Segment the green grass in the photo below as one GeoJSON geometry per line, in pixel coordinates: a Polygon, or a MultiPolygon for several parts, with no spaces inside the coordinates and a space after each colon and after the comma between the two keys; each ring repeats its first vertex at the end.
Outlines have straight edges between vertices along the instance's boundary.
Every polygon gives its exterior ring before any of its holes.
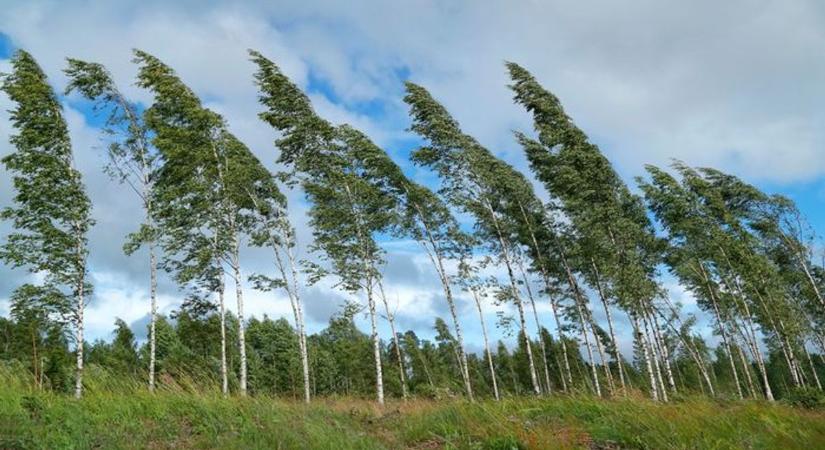
{"type": "Polygon", "coordinates": [[[181,448],[262,449],[423,449],[447,448],[468,449],[627,448],[667,449],[672,448],[763,448],[768,449],[825,448],[825,412],[757,402],[719,402],[694,397],[663,405],[640,398],[601,400],[583,396],[542,399],[511,399],[500,402],[427,401],[393,402],[382,409],[363,399],[317,399],[309,407],[295,401],[263,397],[225,399],[215,393],[198,393],[179,388],[149,394],[140,385],[111,389],[110,382],[90,383],[87,395],[79,402],[67,396],[34,391],[25,383],[0,371],[0,448],[86,449],[181,448]]]}

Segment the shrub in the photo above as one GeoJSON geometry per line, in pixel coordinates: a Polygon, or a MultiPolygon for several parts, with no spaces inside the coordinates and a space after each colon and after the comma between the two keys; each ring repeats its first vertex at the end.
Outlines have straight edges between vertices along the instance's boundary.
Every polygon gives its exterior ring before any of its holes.
{"type": "Polygon", "coordinates": [[[783,399],[784,402],[791,405],[811,409],[825,407],[825,392],[819,390],[811,387],[798,387],[789,391],[789,392],[783,399]]]}

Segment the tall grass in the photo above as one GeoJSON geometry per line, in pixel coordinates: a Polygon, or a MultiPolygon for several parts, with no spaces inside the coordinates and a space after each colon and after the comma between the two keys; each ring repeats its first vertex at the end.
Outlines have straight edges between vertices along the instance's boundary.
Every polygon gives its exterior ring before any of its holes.
{"type": "Polygon", "coordinates": [[[622,448],[772,448],[825,448],[825,412],[757,402],[719,402],[701,398],[685,398],[669,404],[657,404],[643,398],[598,399],[586,396],[556,396],[547,399],[513,398],[499,402],[485,401],[472,404],[458,400],[435,402],[427,400],[395,401],[380,409],[368,400],[344,398],[314,400],[309,407],[299,402],[262,396],[224,398],[216,391],[199,389],[197,380],[167,381],[159,391],[150,395],[140,381],[120,379],[97,369],[89,369],[86,395],[79,402],[66,395],[38,391],[16,373],[26,373],[14,367],[0,367],[0,448],[89,449],[176,448],[274,449],[417,449],[440,448],[479,449],[622,448]]]}

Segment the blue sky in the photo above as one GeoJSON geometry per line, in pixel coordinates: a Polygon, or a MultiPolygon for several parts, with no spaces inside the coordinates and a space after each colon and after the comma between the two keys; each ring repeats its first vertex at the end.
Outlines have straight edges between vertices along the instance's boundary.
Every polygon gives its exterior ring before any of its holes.
{"type": "MultiPolygon", "coordinates": [[[[481,143],[518,168],[526,171],[525,159],[512,139],[512,130],[530,130],[529,116],[512,103],[503,62],[511,59],[523,65],[561,98],[569,113],[611,159],[626,181],[643,173],[643,164],[665,165],[674,157],[692,165],[716,167],[740,176],[767,191],[784,193],[795,200],[820,235],[825,229],[825,151],[825,10],[815,1],[712,2],[700,1],[668,5],[655,1],[573,3],[553,1],[289,1],[239,4],[227,1],[5,1],[0,16],[0,71],[14,48],[27,48],[38,60],[59,92],[66,85],[61,70],[67,55],[107,64],[125,93],[145,105],[152,97],[133,86],[135,67],[130,63],[132,47],[146,50],[168,63],[211,107],[225,116],[234,132],[274,169],[273,131],[255,117],[258,111],[246,49],[255,48],[276,61],[310,96],[319,113],[333,122],[353,124],[386,148],[409,175],[432,186],[433,175],[409,165],[406,158],[418,141],[406,131],[409,123],[403,97],[403,81],[411,80],[428,88],[481,143]]],[[[102,173],[97,126],[100,122],[85,103],[74,97],[64,99],[79,163],[94,203],[98,224],[92,234],[92,277],[97,289],[88,313],[91,338],[107,338],[115,318],[120,316],[140,332],[147,315],[145,257],[123,257],[119,244],[139,218],[139,207],[126,188],[112,184],[102,173]]],[[[396,300],[400,325],[430,337],[433,316],[447,312],[436,279],[424,255],[411,243],[388,244],[387,289],[396,300]]],[[[305,291],[311,328],[319,330],[345,297],[325,283],[305,291]]],[[[285,297],[249,292],[248,312],[290,317],[285,297]]],[[[304,246],[310,239],[301,192],[291,192],[292,214],[304,246]]],[[[5,299],[25,274],[2,268],[0,272],[0,313],[7,311],[5,299]]],[[[251,250],[244,255],[247,272],[272,270],[266,254],[251,250]]],[[[174,310],[181,296],[167,279],[162,286],[163,312],[174,310]]],[[[478,350],[480,337],[467,299],[461,305],[469,336],[478,350]]],[[[0,111],[0,155],[9,152],[6,113],[0,111]]],[[[12,193],[6,176],[0,177],[0,203],[7,205],[12,193]]],[[[691,308],[691,298],[666,279],[675,297],[691,308]]],[[[554,326],[544,301],[540,309],[545,326],[554,326]]],[[[494,324],[496,308],[486,310],[488,325],[494,324]]],[[[9,109],[8,100],[0,95],[0,110],[9,109]]]]}

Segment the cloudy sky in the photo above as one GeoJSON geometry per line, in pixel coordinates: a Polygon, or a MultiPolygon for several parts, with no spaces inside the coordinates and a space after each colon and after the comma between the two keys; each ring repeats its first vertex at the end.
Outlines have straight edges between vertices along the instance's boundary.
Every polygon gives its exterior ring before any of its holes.
{"type": "MultiPolygon", "coordinates": [[[[664,165],[673,157],[694,165],[709,165],[733,172],[771,192],[784,192],[796,200],[819,232],[823,231],[825,178],[825,5],[814,1],[571,2],[510,0],[394,1],[270,1],[266,2],[196,1],[78,1],[0,0],[0,71],[8,70],[8,59],[16,48],[24,48],[36,57],[58,91],[63,89],[66,56],[105,63],[127,95],[146,105],[152,97],[135,87],[131,50],[138,47],[164,60],[215,110],[226,116],[231,128],[265,162],[274,168],[274,131],[257,119],[258,106],[246,49],[255,48],[277,62],[290,77],[308,91],[318,112],[335,123],[347,122],[365,131],[413,176],[422,181],[433,179],[406,161],[417,140],[406,131],[409,123],[402,97],[404,79],[424,85],[456,116],[465,130],[517,168],[526,169],[524,158],[512,138],[512,130],[530,130],[529,117],[512,103],[503,62],[518,61],[561,98],[569,114],[597,142],[629,183],[649,163],[664,165]]],[[[124,319],[143,335],[147,308],[146,255],[122,256],[122,238],[140,222],[140,206],[128,189],[110,182],[100,169],[103,163],[96,118],[79,98],[63,98],[79,164],[92,198],[97,225],[91,235],[91,273],[96,293],[87,313],[90,338],[108,338],[116,316],[124,319]]],[[[446,312],[437,281],[425,257],[409,242],[388,243],[387,293],[397,309],[400,325],[431,337],[432,317],[446,312]]],[[[347,297],[322,284],[304,291],[311,330],[319,330],[347,297]]],[[[287,316],[288,304],[281,295],[248,292],[247,311],[253,315],[287,316]]],[[[7,314],[9,293],[28,276],[23,272],[0,268],[0,314],[7,314]]],[[[304,245],[309,239],[301,192],[292,192],[290,208],[304,245]]],[[[0,155],[10,153],[8,120],[9,100],[0,94],[0,155]]],[[[244,254],[246,273],[273,270],[267,254],[251,251],[244,254]]],[[[472,349],[479,349],[479,331],[469,302],[461,308],[472,349]]],[[[161,285],[162,312],[174,310],[182,296],[167,279],[161,285]]],[[[8,205],[12,194],[7,173],[0,174],[0,205],[8,205]]],[[[689,295],[671,285],[673,296],[691,308],[689,295]]],[[[541,308],[546,326],[553,326],[546,306],[541,308]]],[[[488,324],[495,322],[495,308],[487,308],[488,324]]]]}

